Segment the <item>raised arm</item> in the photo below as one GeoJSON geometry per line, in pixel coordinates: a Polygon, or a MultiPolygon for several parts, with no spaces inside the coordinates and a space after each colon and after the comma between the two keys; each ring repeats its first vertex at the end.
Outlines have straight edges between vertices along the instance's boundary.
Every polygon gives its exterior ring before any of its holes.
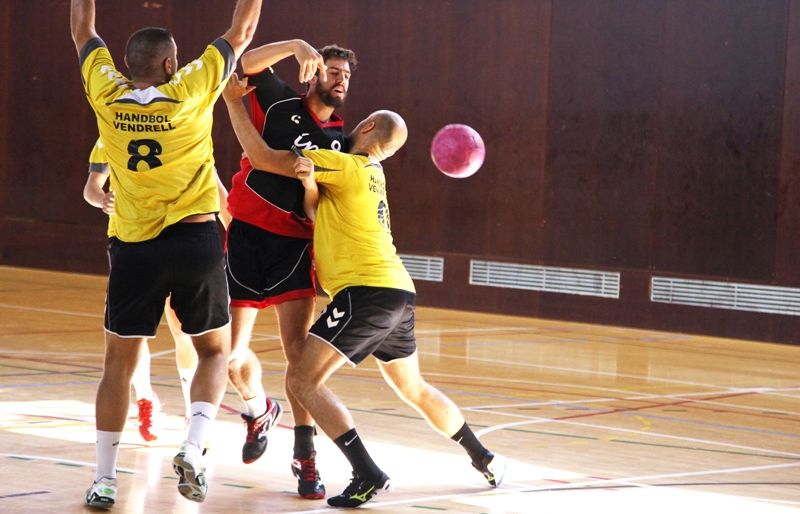
{"type": "Polygon", "coordinates": [[[72,37],[78,53],[82,50],[85,44],[91,39],[98,36],[95,30],[95,4],[94,0],[71,0],[70,24],[72,37]]]}
{"type": "Polygon", "coordinates": [[[310,81],[319,69],[322,80],[326,80],[324,60],[317,50],[301,39],[294,39],[267,44],[250,50],[242,55],[241,61],[244,73],[248,75],[257,73],[292,55],[297,59],[299,66],[299,82],[304,83],[310,81]]]}
{"type": "Polygon", "coordinates": [[[232,23],[230,29],[222,36],[231,46],[238,61],[245,49],[251,42],[257,26],[260,15],[262,0],[238,0],[233,15],[232,23]]]}
{"type": "Polygon", "coordinates": [[[254,88],[247,85],[247,79],[240,80],[235,72],[230,78],[223,92],[223,97],[227,106],[232,126],[241,146],[254,168],[285,176],[295,177],[294,164],[298,157],[292,152],[288,150],[275,150],[269,147],[255,128],[251,121],[242,101],[242,97],[254,88]]]}

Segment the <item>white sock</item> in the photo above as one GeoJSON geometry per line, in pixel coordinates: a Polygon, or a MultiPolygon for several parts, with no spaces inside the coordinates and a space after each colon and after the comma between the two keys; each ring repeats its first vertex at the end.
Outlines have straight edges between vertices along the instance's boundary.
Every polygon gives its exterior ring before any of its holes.
{"type": "Polygon", "coordinates": [[[189,424],[187,436],[187,440],[199,448],[204,448],[204,444],[207,437],[206,435],[210,429],[215,418],[218,410],[217,406],[207,402],[192,402],[190,407],[191,413],[189,420],[189,424]]]}
{"type": "Polygon", "coordinates": [[[95,482],[103,477],[116,478],[116,466],[119,449],[119,443],[121,436],[121,432],[110,432],[97,430],[96,435],[97,439],[96,444],[96,462],[97,464],[95,478],[95,482]]]}
{"type": "Polygon", "coordinates": [[[145,399],[153,402],[154,393],[152,389],[150,378],[150,355],[149,350],[145,348],[140,355],[136,368],[132,377],[132,383],[135,393],[136,400],[145,399]]]}
{"type": "Polygon", "coordinates": [[[190,368],[178,368],[178,372],[185,406],[185,415],[187,419],[191,417],[191,395],[190,397],[191,384],[196,367],[190,368]]]}
{"type": "Polygon", "coordinates": [[[266,412],[267,400],[265,395],[261,394],[250,399],[244,400],[245,407],[249,416],[254,417],[260,416],[266,412]]]}

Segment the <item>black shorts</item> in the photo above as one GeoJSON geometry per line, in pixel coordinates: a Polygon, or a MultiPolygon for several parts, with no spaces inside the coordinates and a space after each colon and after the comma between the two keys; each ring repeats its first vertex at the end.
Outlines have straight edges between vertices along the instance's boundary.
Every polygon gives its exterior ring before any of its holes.
{"type": "Polygon", "coordinates": [[[222,247],[216,221],[204,223],[178,223],[168,227],[156,238],[143,242],[127,243],[111,237],[108,244],[110,271],[107,290],[104,327],[110,332],[123,337],[154,337],[163,313],[165,298],[171,294],[171,305],[175,311],[185,333],[196,336],[222,327],[230,322],[229,300],[222,247]]]}
{"type": "Polygon", "coordinates": [[[310,333],[326,342],[348,359],[351,365],[355,366],[371,355],[384,362],[407,357],[416,352],[416,341],[414,333],[415,321],[415,294],[404,290],[388,288],[358,286],[345,288],[335,296],[310,329],[310,333]]]}
{"type": "Polygon", "coordinates": [[[316,296],[316,291],[313,267],[312,245],[310,240],[279,235],[235,219],[228,226],[226,249],[228,278],[232,306],[263,308],[290,300],[316,296]]]}

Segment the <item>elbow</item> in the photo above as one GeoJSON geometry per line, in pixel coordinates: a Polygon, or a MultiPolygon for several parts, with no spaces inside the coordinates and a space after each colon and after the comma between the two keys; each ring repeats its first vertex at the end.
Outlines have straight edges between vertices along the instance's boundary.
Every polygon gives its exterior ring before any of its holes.
{"type": "Polygon", "coordinates": [[[270,160],[260,153],[252,155],[248,154],[248,157],[253,168],[261,170],[268,170],[270,167],[270,160]]]}
{"type": "Polygon", "coordinates": [[[252,51],[248,51],[243,54],[240,60],[242,68],[244,75],[249,75],[254,73],[254,64],[255,58],[252,53],[252,51]]]}
{"type": "Polygon", "coordinates": [[[251,42],[254,37],[257,25],[256,23],[251,23],[238,30],[229,32],[225,38],[239,56],[251,42]]]}

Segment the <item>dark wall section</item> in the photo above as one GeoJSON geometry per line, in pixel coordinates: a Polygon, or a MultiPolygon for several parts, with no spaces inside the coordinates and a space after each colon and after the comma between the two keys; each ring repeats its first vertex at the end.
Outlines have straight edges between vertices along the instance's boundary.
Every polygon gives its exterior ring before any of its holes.
{"type": "Polygon", "coordinates": [[[655,235],[652,264],[656,270],[756,280],[772,280],[776,246],[777,180],[779,174],[787,31],[787,6],[784,1],[698,2],[688,0],[684,2],[670,2],[665,23],[661,117],[658,127],[658,160],[653,207],[658,217],[651,229],[655,235]]]}
{"type": "MultiPolygon", "coordinates": [[[[420,304],[787,342],[800,342],[798,317],[655,304],[648,300],[652,274],[799,287],[800,277],[796,256],[800,253],[800,153],[800,0],[451,0],[344,0],[340,2],[279,0],[266,2],[255,44],[298,37],[318,46],[333,42],[357,50],[360,63],[352,78],[349,103],[341,112],[350,128],[373,109],[388,108],[402,113],[411,129],[408,144],[386,164],[394,236],[400,252],[446,257],[444,283],[417,282],[420,304]],[[467,285],[472,258],[621,272],[621,297],[615,300],[467,285]],[[437,172],[428,156],[431,137],[443,124],[468,123],[481,133],[488,149],[484,167],[473,177],[456,181],[437,172]]],[[[106,272],[104,216],[81,200],[88,154],[97,135],[94,118],[82,94],[75,50],[69,37],[69,2],[48,2],[46,10],[27,0],[9,0],[0,6],[2,51],[0,141],[0,263],[99,273],[106,272]]],[[[120,66],[127,36],[146,24],[167,26],[175,33],[181,62],[188,62],[228,28],[234,1],[192,0],[165,2],[122,0],[98,5],[97,26],[120,66]]],[[[219,172],[227,186],[238,165],[240,151],[220,101],[213,133],[219,172]]],[[[294,84],[297,65],[291,58],[275,66],[278,73],[294,84]]]]}

